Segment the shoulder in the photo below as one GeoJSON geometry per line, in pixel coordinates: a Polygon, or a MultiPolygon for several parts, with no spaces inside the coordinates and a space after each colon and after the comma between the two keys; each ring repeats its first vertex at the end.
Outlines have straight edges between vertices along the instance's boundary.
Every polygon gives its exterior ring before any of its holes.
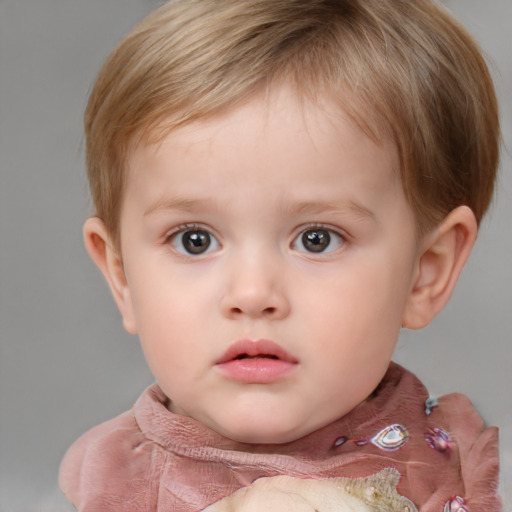
{"type": "Polygon", "coordinates": [[[461,472],[468,498],[468,502],[473,510],[500,510],[500,502],[497,495],[499,476],[499,443],[497,427],[485,427],[483,420],[474,408],[469,398],[461,393],[452,393],[439,398],[439,406],[445,419],[450,434],[458,448],[460,458],[461,472]]]}
{"type": "Polygon", "coordinates": [[[137,423],[133,410],[130,410],[93,428],[84,434],[70,447],[61,463],[59,474],[59,484],[66,497],[80,510],[107,510],[123,510],[116,507],[117,497],[129,494],[137,501],[136,495],[144,496],[146,489],[147,476],[155,459],[155,451],[159,451],[159,446],[145,436],[137,423]]]}
{"type": "Polygon", "coordinates": [[[126,453],[131,453],[141,440],[140,432],[137,428],[132,413],[128,411],[115,418],[105,422],[93,428],[84,434],[70,447],[61,463],[59,474],[59,483],[65,494],[75,503],[75,498],[82,494],[82,489],[90,486],[90,477],[101,472],[105,476],[106,466],[120,468],[126,453]]]}
{"type": "Polygon", "coordinates": [[[408,444],[408,449],[414,463],[421,459],[426,471],[417,470],[419,479],[413,476],[413,471],[408,471],[413,495],[425,482],[429,481],[423,498],[428,501],[423,504],[424,511],[439,508],[439,504],[434,505],[437,496],[429,496],[431,489],[436,488],[455,495],[460,494],[466,501],[470,510],[480,510],[495,511],[502,510],[498,496],[499,466],[498,431],[497,427],[486,427],[482,419],[467,396],[460,393],[451,393],[435,399],[429,396],[428,391],[414,374],[393,363],[384,381],[383,393],[389,393],[386,403],[387,419],[395,418],[406,427],[411,435],[408,444]]]}
{"type": "Polygon", "coordinates": [[[497,476],[498,468],[498,427],[486,427],[483,420],[473,406],[470,400],[466,395],[459,393],[453,393],[439,397],[439,407],[445,419],[448,428],[458,446],[462,464],[471,466],[488,462],[494,466],[497,476]]]}

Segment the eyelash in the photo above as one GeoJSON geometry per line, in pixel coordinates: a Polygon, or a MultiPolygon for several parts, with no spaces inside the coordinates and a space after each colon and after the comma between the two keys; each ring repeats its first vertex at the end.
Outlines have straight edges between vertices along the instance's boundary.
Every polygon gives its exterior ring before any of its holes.
{"type": "Polygon", "coordinates": [[[313,224],[302,226],[295,237],[293,239],[291,244],[292,248],[300,241],[304,246],[304,237],[307,232],[323,231],[329,234],[329,236],[327,249],[329,249],[333,238],[337,239],[339,246],[329,250],[312,251],[297,249],[301,252],[304,252],[311,255],[326,255],[334,252],[347,243],[348,239],[347,235],[332,227],[324,224],[313,223],[313,224]]]}
{"type": "Polygon", "coordinates": [[[201,224],[195,223],[186,223],[175,227],[170,230],[166,233],[164,238],[166,243],[170,241],[173,237],[182,232],[198,230],[211,231],[211,228],[201,224]]]}
{"type": "MultiPolygon", "coordinates": [[[[219,247],[214,247],[214,250],[221,246],[217,236],[212,231],[209,227],[199,224],[190,223],[192,224],[184,224],[179,226],[167,233],[164,240],[164,244],[173,246],[174,250],[183,256],[194,257],[200,256],[211,252],[210,247],[211,241],[214,240],[214,245],[219,247]],[[185,250],[181,250],[174,244],[179,239],[179,235],[183,235],[188,232],[202,232],[207,234],[209,239],[208,244],[205,251],[195,253],[185,250]]],[[[183,246],[183,239],[182,244],[183,246]]]]}
{"type": "MultiPolygon", "coordinates": [[[[201,256],[218,249],[221,245],[217,237],[210,228],[200,224],[191,223],[178,226],[165,236],[164,244],[173,246],[174,250],[184,256],[193,257],[201,256]],[[188,242],[193,242],[188,251],[184,246],[184,239],[179,239],[179,235],[184,235],[188,232],[193,233],[200,236],[195,238],[198,243],[196,244],[193,237],[189,238],[188,242]],[[207,234],[207,239],[201,237],[201,233],[207,234]],[[206,247],[200,245],[202,241],[207,243],[206,247]],[[194,247],[198,248],[197,252],[192,251],[194,247]],[[213,240],[213,249],[210,248],[213,240]],[[181,243],[181,248],[177,245],[181,243]]],[[[323,255],[332,253],[347,243],[347,236],[338,230],[326,225],[314,223],[300,228],[290,244],[291,248],[299,252],[314,255],[323,255]],[[333,240],[337,243],[337,247],[331,248],[333,240]],[[310,239],[305,236],[309,231],[312,235],[310,239]],[[306,244],[311,242],[314,244],[307,249],[306,244]],[[318,250],[313,249],[318,246],[318,250]],[[302,244],[302,248],[298,247],[302,244]]]]}

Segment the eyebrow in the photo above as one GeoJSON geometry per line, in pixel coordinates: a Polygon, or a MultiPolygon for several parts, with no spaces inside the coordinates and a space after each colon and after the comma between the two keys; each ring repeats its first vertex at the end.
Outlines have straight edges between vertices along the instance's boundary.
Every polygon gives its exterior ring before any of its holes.
{"type": "MultiPolygon", "coordinates": [[[[312,201],[304,201],[292,204],[288,206],[284,205],[283,210],[290,215],[317,215],[325,213],[349,213],[363,220],[376,220],[375,213],[363,205],[350,200],[346,202],[312,201]]],[[[215,203],[209,198],[192,199],[183,197],[167,198],[163,197],[154,203],[145,211],[144,217],[160,211],[166,211],[170,210],[182,212],[190,212],[202,208],[214,208],[215,203]]]]}
{"type": "Polygon", "coordinates": [[[362,219],[375,220],[375,213],[363,205],[350,200],[351,201],[336,203],[338,202],[306,201],[291,205],[291,207],[286,209],[293,214],[308,214],[312,215],[326,213],[350,213],[362,219]]]}
{"type": "Polygon", "coordinates": [[[144,212],[144,216],[147,216],[159,211],[173,210],[175,211],[188,212],[196,209],[200,205],[210,204],[212,200],[206,199],[190,199],[177,197],[175,198],[161,198],[154,203],[144,212]]]}

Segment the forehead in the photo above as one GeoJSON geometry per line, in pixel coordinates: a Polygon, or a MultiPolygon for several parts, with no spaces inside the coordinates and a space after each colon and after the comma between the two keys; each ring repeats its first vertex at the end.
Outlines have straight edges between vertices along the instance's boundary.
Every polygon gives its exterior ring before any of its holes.
{"type": "Polygon", "coordinates": [[[375,224],[389,215],[388,209],[404,212],[409,219],[412,215],[404,197],[397,169],[397,156],[395,148],[389,140],[376,141],[340,109],[327,102],[311,103],[300,101],[292,90],[280,89],[269,95],[252,96],[249,100],[206,119],[202,119],[170,131],[156,143],[138,146],[131,155],[127,187],[121,212],[121,223],[126,228],[137,217],[151,218],[155,213],[164,216],[172,212],[187,218],[238,218],[237,224],[260,229],[255,219],[264,221],[267,226],[276,225],[276,219],[326,218],[330,213],[357,221],[371,221],[375,224]]]}
{"type": "MultiPolygon", "coordinates": [[[[324,150],[338,145],[340,151],[338,156],[347,158],[348,153],[341,155],[344,148],[358,148],[362,156],[368,159],[375,157],[382,161],[382,167],[391,167],[397,177],[399,166],[396,147],[385,127],[365,106],[348,94],[342,95],[310,98],[285,83],[281,83],[276,86],[261,88],[242,102],[227,106],[205,117],[177,124],[177,116],[169,117],[155,128],[129,153],[128,166],[129,181],[142,179],[149,160],[166,155],[170,167],[174,158],[192,160],[214,150],[217,157],[229,160],[244,146],[280,161],[285,165],[302,152],[315,150],[318,161],[335,156],[336,152],[324,150]]],[[[250,172],[259,163],[247,161],[240,169],[241,174],[250,172]]]]}

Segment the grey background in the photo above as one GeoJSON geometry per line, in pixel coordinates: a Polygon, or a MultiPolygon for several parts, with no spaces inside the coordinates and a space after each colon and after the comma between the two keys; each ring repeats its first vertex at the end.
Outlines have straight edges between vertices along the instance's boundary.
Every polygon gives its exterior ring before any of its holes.
{"type": "MultiPolygon", "coordinates": [[[[57,512],[56,477],[58,465],[67,447],[86,429],[127,409],[151,380],[136,340],[123,332],[120,318],[98,271],[87,258],[81,239],[81,226],[90,209],[83,169],[81,119],[88,91],[100,64],[122,35],[158,3],[153,0],[4,0],[0,2],[0,332],[0,511],[7,512],[46,510],[57,512]]],[[[504,147],[499,188],[494,207],[483,224],[477,245],[450,304],[425,331],[403,333],[395,358],[417,373],[435,395],[458,390],[468,394],[488,424],[501,425],[502,487],[506,510],[512,510],[512,280],[511,271],[512,165],[509,151],[512,140],[512,63],[511,50],[512,2],[508,0],[448,0],[448,5],[480,42],[488,56],[501,100],[504,147]]]]}

